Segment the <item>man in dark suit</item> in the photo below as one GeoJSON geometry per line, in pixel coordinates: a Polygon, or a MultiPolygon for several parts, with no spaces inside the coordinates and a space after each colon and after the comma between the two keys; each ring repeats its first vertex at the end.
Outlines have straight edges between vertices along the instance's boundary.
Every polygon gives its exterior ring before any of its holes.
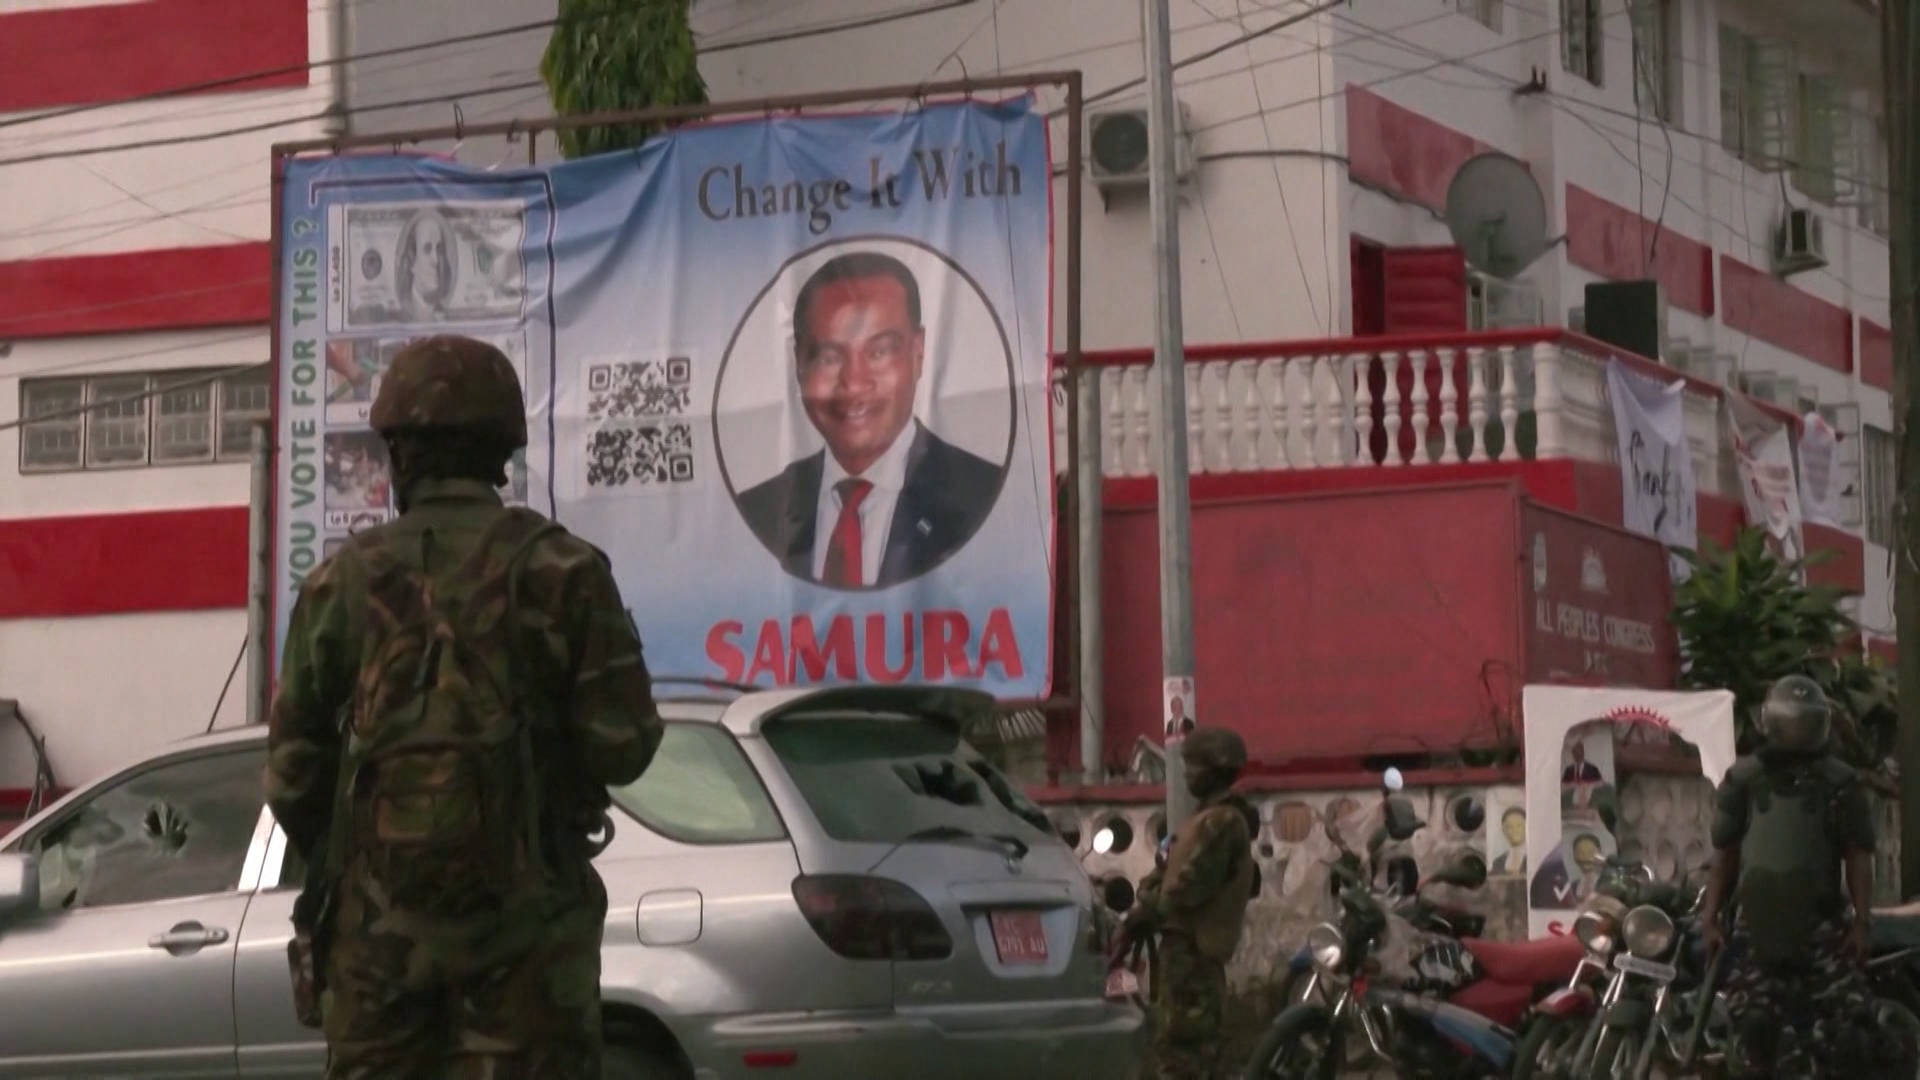
{"type": "Polygon", "coordinates": [[[924,360],[925,335],[918,284],[905,264],[878,252],[858,252],[836,257],[817,269],[799,291],[794,310],[796,379],[805,413],[826,444],[824,449],[792,463],[778,475],[737,495],[737,504],[747,524],[792,575],[836,588],[884,587],[910,580],[937,566],[969,540],[991,512],[1004,477],[1002,468],[937,437],[914,417],[913,409],[924,360]]]}

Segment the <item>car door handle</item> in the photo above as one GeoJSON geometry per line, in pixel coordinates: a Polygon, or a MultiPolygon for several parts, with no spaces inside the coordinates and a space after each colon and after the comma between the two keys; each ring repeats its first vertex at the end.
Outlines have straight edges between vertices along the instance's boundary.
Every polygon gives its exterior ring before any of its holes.
{"type": "Polygon", "coordinates": [[[149,941],[149,946],[170,951],[196,948],[223,943],[230,934],[225,928],[208,928],[197,922],[190,921],[177,924],[164,933],[153,936],[149,941]]]}

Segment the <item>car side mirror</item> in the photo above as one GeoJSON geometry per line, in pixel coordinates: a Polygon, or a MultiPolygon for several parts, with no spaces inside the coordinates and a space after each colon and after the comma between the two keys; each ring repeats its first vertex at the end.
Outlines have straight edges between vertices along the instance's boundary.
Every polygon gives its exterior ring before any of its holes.
{"type": "Polygon", "coordinates": [[[0,855],[0,927],[16,921],[38,908],[40,901],[40,884],[36,857],[30,854],[9,853],[0,855]]]}

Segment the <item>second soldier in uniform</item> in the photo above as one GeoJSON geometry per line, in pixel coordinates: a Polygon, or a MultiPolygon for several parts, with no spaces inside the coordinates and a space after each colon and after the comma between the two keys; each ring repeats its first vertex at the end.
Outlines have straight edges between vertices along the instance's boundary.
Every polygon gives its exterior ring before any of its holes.
{"type": "Polygon", "coordinates": [[[1246,763],[1245,744],[1235,732],[1219,728],[1201,728],[1185,737],[1183,753],[1184,781],[1198,803],[1193,814],[1172,836],[1165,865],[1142,882],[1139,899],[1126,919],[1129,934],[1159,932],[1160,944],[1154,991],[1152,1059],[1158,1080],[1210,1080],[1218,1064],[1227,992],[1226,965],[1239,943],[1255,876],[1251,849],[1253,810],[1230,790],[1246,763]]]}
{"type": "Polygon", "coordinates": [[[295,928],[313,941],[314,972],[320,991],[314,1010],[330,1048],[329,1078],[599,1078],[603,1069],[598,956],[608,898],[590,863],[593,832],[607,822],[607,786],[632,782],[647,768],[663,735],[638,637],[602,553],[536,513],[504,507],[497,493],[511,454],[527,444],[524,400],[516,375],[501,351],[469,338],[435,336],[397,354],[371,409],[371,425],[388,442],[401,517],[357,534],[304,580],[288,628],[280,682],[270,719],[267,797],[296,854],[311,867],[295,928]]]}

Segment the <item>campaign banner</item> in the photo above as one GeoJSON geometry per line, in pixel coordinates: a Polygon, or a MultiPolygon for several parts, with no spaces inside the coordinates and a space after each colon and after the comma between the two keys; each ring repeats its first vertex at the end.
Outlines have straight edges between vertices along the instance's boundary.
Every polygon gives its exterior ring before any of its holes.
{"type": "Polygon", "coordinates": [[[1766,414],[1740,394],[1729,394],[1724,397],[1728,430],[1734,451],[1736,467],[1747,522],[1764,528],[1770,549],[1776,557],[1787,564],[1805,557],[1802,512],[1789,427],[1766,414]]]}
{"type": "MultiPolygon", "coordinates": [[[[1591,893],[1607,857],[1621,853],[1619,808],[1622,788],[1615,755],[1617,745],[1665,744],[1675,735],[1698,748],[1703,776],[1717,786],[1735,761],[1734,700],[1731,691],[1669,691],[1528,684],[1522,689],[1525,807],[1508,836],[1524,843],[1530,937],[1569,934],[1579,907],[1591,893]]],[[[1665,881],[1697,869],[1710,853],[1704,847],[1675,850],[1665,837],[1651,833],[1644,824],[1628,855],[1648,864],[1665,881]]]]}
{"type": "MultiPolygon", "coordinates": [[[[1684,416],[1684,381],[1663,383],[1632,371],[1616,358],[1607,365],[1607,379],[1614,418],[1623,489],[1623,523],[1629,531],[1660,540],[1670,547],[1692,550],[1697,547],[1697,484],[1684,416]]],[[[1685,580],[1690,570],[1679,556],[1669,556],[1670,570],[1675,581],[1685,580]]]]}
{"type": "Polygon", "coordinates": [[[406,342],[441,332],[497,343],[519,371],[527,397],[531,445],[511,466],[502,497],[548,514],[607,553],[656,675],[770,685],[914,681],[978,687],[1008,698],[1043,697],[1050,689],[1054,506],[1048,386],[1051,259],[1050,159],[1046,123],[1026,98],[851,115],[763,118],[682,128],[633,150],[534,168],[486,170],[421,156],[344,156],[288,160],[282,188],[275,656],[302,579],[356,531],[391,520],[397,505],[383,441],[366,426],[383,371],[406,342]]]}
{"type": "Polygon", "coordinates": [[[1801,502],[1804,522],[1837,528],[1843,527],[1841,506],[1846,487],[1838,459],[1840,434],[1818,411],[1810,411],[1804,415],[1798,448],[1801,502]]]}

